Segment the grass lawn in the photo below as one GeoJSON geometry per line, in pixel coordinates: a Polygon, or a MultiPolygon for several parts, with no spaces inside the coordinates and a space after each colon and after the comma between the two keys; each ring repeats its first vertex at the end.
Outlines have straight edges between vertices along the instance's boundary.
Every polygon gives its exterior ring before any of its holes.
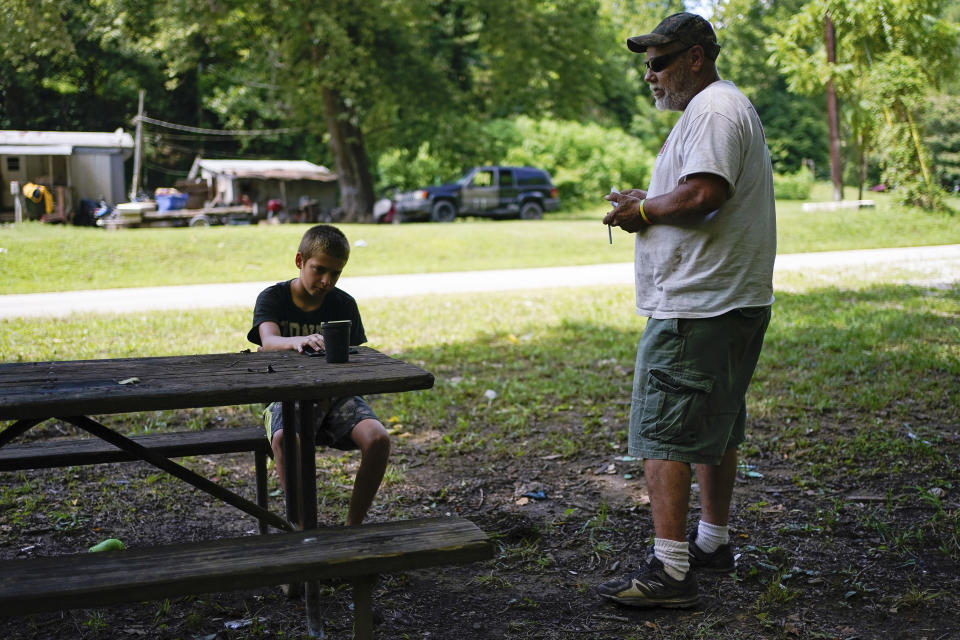
{"type": "MultiPolygon", "coordinates": [[[[779,297],[750,395],[748,440],[743,447],[731,526],[740,557],[737,578],[700,579],[705,605],[688,611],[650,612],[603,607],[591,592],[593,585],[625,571],[637,559],[652,531],[641,464],[624,455],[634,352],[643,321],[633,314],[630,286],[375,300],[361,305],[371,345],[431,370],[438,380],[432,390],[369,399],[394,436],[391,466],[371,515],[378,520],[458,513],[478,523],[498,543],[495,560],[460,569],[383,579],[376,600],[388,617],[377,637],[400,640],[412,630],[445,639],[466,628],[490,630],[477,638],[715,638],[719,640],[853,637],[907,636],[921,623],[928,638],[949,638],[955,622],[960,555],[960,510],[957,506],[960,393],[960,290],[890,284],[862,284],[856,279],[804,290],[797,281],[779,297]],[[536,486],[546,489],[547,501],[521,505],[517,496],[536,486]],[[803,632],[784,634],[784,620],[803,632]]],[[[142,546],[164,540],[143,524],[144,512],[172,527],[203,521],[205,536],[242,535],[256,526],[147,467],[110,465],[9,474],[0,477],[0,504],[5,521],[32,533],[43,554],[81,550],[109,534],[142,546]]],[[[0,322],[0,351],[6,359],[92,358],[234,351],[244,348],[249,308],[79,317],[56,320],[13,320],[0,322]]],[[[69,638],[86,625],[119,630],[133,620],[176,638],[215,633],[222,620],[255,615],[275,637],[301,637],[302,611],[274,589],[155,603],[52,614],[25,626],[19,619],[0,623],[6,638],[69,638]]],[[[259,405],[100,417],[127,433],[256,424],[259,405]]],[[[342,523],[358,456],[326,451],[318,455],[320,521],[342,523]]],[[[252,463],[199,458],[189,464],[224,483],[249,489],[252,463]]],[[[349,634],[348,589],[326,588],[327,623],[349,634]]],[[[46,424],[46,436],[62,435],[64,426],[46,424]]],[[[237,638],[263,637],[260,631],[238,631],[237,638]]],[[[19,547],[9,541],[0,549],[14,555],[19,547]]]]}
{"type": "MultiPolygon", "coordinates": [[[[749,423],[731,524],[740,557],[737,576],[701,581],[704,607],[682,612],[643,612],[599,606],[590,586],[624,572],[639,556],[653,531],[641,463],[624,455],[635,346],[643,326],[629,285],[363,301],[361,307],[371,346],[419,365],[436,375],[435,389],[369,399],[393,435],[391,466],[371,515],[379,520],[459,513],[474,520],[497,541],[496,559],[462,569],[383,579],[376,597],[387,618],[377,637],[484,637],[568,640],[575,638],[757,638],[912,637],[918,628],[929,638],[953,637],[960,586],[960,510],[957,506],[960,393],[960,282],[931,288],[909,285],[910,278],[837,271],[831,275],[794,273],[778,289],[773,319],[748,399],[749,423]],[[549,499],[521,504],[517,498],[540,485],[549,499]]],[[[272,279],[291,275],[293,247],[304,227],[100,231],[28,225],[0,230],[4,287],[110,287],[111,269],[131,272],[130,285],[191,281],[272,279]],[[36,254],[33,260],[12,259],[27,247],[36,254]],[[111,268],[84,267],[120,256],[111,268]],[[269,253],[274,262],[251,263],[269,253]]],[[[165,541],[144,523],[144,512],[175,529],[189,522],[206,536],[243,535],[255,525],[212,504],[148,467],[110,465],[0,475],[0,553],[16,556],[25,530],[41,554],[79,551],[109,534],[141,546],[165,541]]],[[[368,245],[354,250],[353,274],[600,262],[599,256],[628,262],[632,248],[624,235],[607,246],[605,230],[594,219],[515,223],[467,222],[448,225],[350,226],[347,235],[368,245]]],[[[77,359],[241,351],[252,310],[240,308],[0,320],[0,360],[77,359]]],[[[213,637],[226,619],[257,618],[263,626],[235,637],[301,637],[302,610],[273,590],[48,615],[31,621],[0,621],[4,638],[76,638],[77,629],[125,629],[134,621],[159,637],[213,637]]],[[[780,205],[781,252],[960,242],[957,218],[898,213],[887,208],[830,214],[803,214],[798,203],[780,205]]],[[[255,424],[259,405],[100,417],[126,433],[255,424]]],[[[318,455],[321,523],[342,523],[358,456],[328,451],[318,455]]],[[[250,487],[251,461],[233,463],[201,457],[188,463],[231,487],[250,487]]],[[[327,588],[328,622],[349,634],[348,589],[327,588]]],[[[64,435],[64,426],[52,421],[34,429],[42,438],[64,435]]]]}
{"type": "MultiPolygon", "coordinates": [[[[108,232],[98,229],[28,223],[0,227],[0,294],[226,282],[273,281],[295,276],[294,253],[306,225],[136,229],[108,232]]],[[[459,221],[453,224],[341,225],[355,247],[346,273],[353,276],[630,262],[634,246],[630,235],[614,231],[614,245],[608,244],[606,229],[599,222],[607,206],[601,204],[594,210],[551,216],[541,221],[459,221]]],[[[960,243],[960,217],[901,210],[892,204],[889,195],[876,194],[877,208],[854,211],[803,212],[799,201],[778,202],[778,250],[780,254],[833,250],[960,243]]],[[[817,198],[826,199],[824,190],[818,185],[817,198]]]]}
{"type": "MultiPolygon", "coordinates": [[[[524,439],[530,425],[572,408],[586,413],[629,398],[634,349],[644,322],[632,312],[633,295],[630,286],[561,289],[479,296],[461,295],[369,300],[361,306],[373,347],[418,363],[438,376],[434,391],[398,395],[390,400],[389,413],[412,429],[439,427],[443,435],[430,446],[462,452],[482,447],[513,457],[526,451],[545,456],[581,447],[565,433],[532,440],[526,449],[510,449],[508,443],[524,439]],[[477,431],[474,416],[488,426],[483,436],[477,431]],[[495,402],[484,397],[487,389],[496,392],[495,402]]],[[[948,290],[877,284],[860,287],[849,281],[837,287],[779,292],[772,323],[751,394],[751,414],[818,452],[818,421],[825,412],[887,416],[863,434],[875,455],[865,461],[861,453],[866,441],[840,439],[812,459],[824,465],[846,460],[880,469],[896,463],[904,448],[903,429],[918,406],[938,407],[955,416],[960,409],[960,308],[960,286],[948,290]]],[[[6,360],[79,359],[226,352],[247,348],[245,333],[250,321],[250,309],[231,309],[113,315],[80,315],[66,319],[13,319],[0,322],[0,351],[6,360]]],[[[943,436],[932,430],[917,434],[931,442],[943,436]]]]}

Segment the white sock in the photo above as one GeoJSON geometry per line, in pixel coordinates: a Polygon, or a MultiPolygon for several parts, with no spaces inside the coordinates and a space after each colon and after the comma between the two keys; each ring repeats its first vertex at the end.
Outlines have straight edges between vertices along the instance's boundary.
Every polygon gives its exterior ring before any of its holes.
{"type": "Polygon", "coordinates": [[[706,553],[713,553],[721,546],[729,542],[729,527],[714,525],[706,522],[701,519],[698,525],[697,535],[695,541],[697,546],[706,553]]]}
{"type": "Polygon", "coordinates": [[[683,580],[690,569],[689,558],[689,545],[686,541],[680,542],[667,539],[654,538],[654,556],[663,563],[665,572],[671,577],[677,580],[683,580]]]}

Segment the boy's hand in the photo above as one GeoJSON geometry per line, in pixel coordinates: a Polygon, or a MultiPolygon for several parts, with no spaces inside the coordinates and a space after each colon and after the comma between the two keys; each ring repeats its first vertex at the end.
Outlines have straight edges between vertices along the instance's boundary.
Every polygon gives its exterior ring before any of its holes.
{"type": "Polygon", "coordinates": [[[298,336],[299,343],[295,347],[298,352],[303,353],[305,349],[311,349],[315,351],[320,351],[324,349],[324,344],[322,336],[319,334],[311,334],[307,336],[298,336]]]}

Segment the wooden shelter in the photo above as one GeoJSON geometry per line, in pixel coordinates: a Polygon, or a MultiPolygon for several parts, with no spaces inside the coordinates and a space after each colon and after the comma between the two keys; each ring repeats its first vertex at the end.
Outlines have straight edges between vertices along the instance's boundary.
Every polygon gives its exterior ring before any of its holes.
{"type": "Polygon", "coordinates": [[[221,159],[215,160],[196,158],[187,180],[205,183],[213,203],[219,204],[239,204],[249,198],[259,212],[267,212],[270,200],[282,202],[281,215],[292,215],[308,206],[315,206],[324,211],[329,211],[337,206],[337,175],[329,171],[326,167],[302,160],[239,160],[221,159]]]}

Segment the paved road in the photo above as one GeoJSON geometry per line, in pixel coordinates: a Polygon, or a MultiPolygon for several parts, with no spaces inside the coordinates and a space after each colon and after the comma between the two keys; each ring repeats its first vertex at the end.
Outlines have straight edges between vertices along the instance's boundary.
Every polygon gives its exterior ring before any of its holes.
{"type": "MultiPolygon", "coordinates": [[[[260,282],[96,290],[0,296],[0,318],[23,317],[61,317],[80,312],[124,313],[138,311],[243,306],[252,308],[258,293],[276,281],[260,282]]],[[[633,280],[632,262],[586,266],[352,277],[343,276],[339,286],[359,299],[458,293],[619,284],[631,284],[633,280]]],[[[860,268],[875,270],[880,268],[903,267],[935,274],[935,280],[946,282],[960,281],[960,245],[779,255],[776,262],[776,272],[846,270],[860,268]]]]}

